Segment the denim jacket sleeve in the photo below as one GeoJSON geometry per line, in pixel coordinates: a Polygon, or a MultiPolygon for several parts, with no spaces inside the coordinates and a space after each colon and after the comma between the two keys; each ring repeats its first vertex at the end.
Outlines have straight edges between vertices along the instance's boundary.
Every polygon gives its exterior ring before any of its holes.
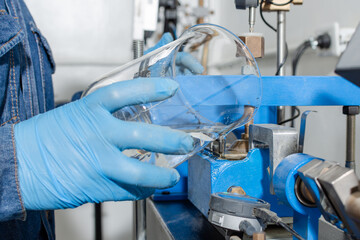
{"type": "MultiPolygon", "coordinates": [[[[0,221],[4,221],[14,219],[25,219],[25,210],[22,203],[17,178],[17,172],[16,153],[13,132],[13,123],[19,120],[14,113],[14,101],[10,99],[10,105],[11,111],[8,107],[7,100],[7,94],[13,95],[15,94],[12,87],[8,88],[8,84],[9,78],[4,74],[0,74],[0,97],[2,101],[1,125],[0,130],[0,221]]],[[[0,69],[3,73],[9,71],[7,75],[10,73],[12,57],[9,53],[24,37],[24,33],[19,24],[3,10],[0,10],[0,69]],[[9,64],[5,64],[5,60],[9,59],[9,64]]]]}
{"type": "Polygon", "coordinates": [[[7,124],[7,125],[0,127],[1,144],[0,145],[0,208],[0,221],[4,221],[14,219],[18,219],[25,220],[25,210],[22,203],[20,193],[17,176],[17,170],[16,153],[13,130],[13,124],[7,124]]]}
{"type": "MultiPolygon", "coordinates": [[[[14,124],[46,111],[52,109],[54,105],[51,75],[54,70],[54,63],[52,58],[51,51],[46,40],[36,26],[25,4],[22,0],[0,0],[0,228],[2,232],[5,225],[14,227],[19,225],[12,220],[26,220],[26,212],[23,206],[17,176],[17,162],[13,128],[14,124]]],[[[34,222],[29,223],[29,229],[34,229],[34,222]]],[[[4,237],[1,231],[0,236],[4,237]]],[[[37,213],[31,213],[32,216],[37,213]]]]}

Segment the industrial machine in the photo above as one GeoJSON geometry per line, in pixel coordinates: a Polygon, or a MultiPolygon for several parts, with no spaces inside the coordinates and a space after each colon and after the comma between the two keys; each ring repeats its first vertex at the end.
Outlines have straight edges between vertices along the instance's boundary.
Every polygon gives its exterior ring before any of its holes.
{"type": "Polygon", "coordinates": [[[146,212],[140,218],[147,218],[142,227],[143,231],[137,239],[191,239],[291,239],[360,239],[360,189],[359,180],[355,173],[355,116],[359,114],[360,96],[360,74],[359,59],[360,25],[337,66],[336,72],[342,76],[284,76],[284,66],[288,53],[285,37],[285,12],[290,10],[290,3],[301,4],[302,0],[294,1],[243,0],[235,2],[238,9],[249,9],[249,33],[240,36],[257,58],[264,55],[264,40],[261,34],[254,34],[255,10],[259,6],[263,11],[275,11],[278,15],[278,25],[276,29],[278,38],[278,55],[276,76],[262,77],[263,83],[262,107],[252,122],[225,137],[213,141],[203,150],[178,167],[182,177],[179,184],[173,188],[159,191],[150,199],[146,199],[146,212]],[[285,117],[284,106],[344,106],[344,112],[347,116],[347,146],[346,167],[303,153],[306,124],[306,118],[311,111],[304,112],[301,117],[301,125],[299,133],[295,128],[283,125],[285,117]]]}
{"type": "MultiPolygon", "coordinates": [[[[249,150],[243,159],[243,148],[236,149],[244,139],[237,139],[226,152],[220,153],[216,141],[206,149],[188,160],[187,192],[189,201],[162,201],[171,198],[171,191],[162,191],[154,196],[155,201],[147,200],[147,239],[230,239],[234,236],[242,237],[244,232],[252,236],[264,231],[266,223],[272,223],[270,214],[255,214],[253,209],[270,209],[280,217],[288,220],[292,217],[293,229],[304,239],[359,239],[359,181],[353,169],[341,167],[337,164],[302,153],[305,134],[306,115],[310,112],[305,112],[302,117],[300,134],[294,128],[273,124],[251,124],[249,131],[249,150]],[[227,159],[226,155],[231,156],[231,160],[227,159]],[[238,159],[233,158],[238,153],[238,159]]],[[[297,77],[263,77],[263,87],[270,91],[264,91],[262,106],[279,106],[283,105],[306,106],[348,105],[355,106],[360,105],[360,88],[341,77],[297,77]],[[282,95],[273,95],[271,89],[277,89],[282,95]],[[322,87],[326,80],[327,88],[322,87]]],[[[175,199],[179,199],[179,193],[175,190],[175,199]]]]}

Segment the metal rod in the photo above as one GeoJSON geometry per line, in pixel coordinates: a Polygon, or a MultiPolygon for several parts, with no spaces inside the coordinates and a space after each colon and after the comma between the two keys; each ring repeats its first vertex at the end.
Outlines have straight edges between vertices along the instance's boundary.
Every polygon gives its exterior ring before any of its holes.
{"type": "Polygon", "coordinates": [[[256,8],[254,7],[250,7],[249,10],[249,32],[253,32],[254,30],[255,20],[256,8]]]}
{"type": "Polygon", "coordinates": [[[345,166],[354,170],[355,172],[355,131],[356,115],[348,114],[347,117],[346,137],[346,162],[345,166]]]}
{"type": "Polygon", "coordinates": [[[96,203],[94,208],[95,210],[95,240],[102,240],[102,212],[101,205],[100,203],[96,203]]]}
{"type": "MultiPolygon", "coordinates": [[[[134,238],[137,240],[145,240],[146,238],[146,200],[139,200],[134,202],[133,206],[134,214],[133,212],[134,220],[133,222],[134,226],[134,238]]],[[[133,47],[134,59],[138,58],[142,56],[144,51],[144,42],[141,40],[134,40],[133,43],[133,47]]]]}
{"type": "MultiPolygon", "coordinates": [[[[286,15],[285,11],[278,11],[277,14],[277,70],[283,62],[285,58],[286,50],[286,30],[285,32],[286,24],[286,15]]],[[[285,121],[285,106],[279,106],[277,109],[277,121],[278,123],[283,121],[284,119],[285,121]]],[[[285,67],[283,63],[283,65],[279,71],[279,76],[284,76],[285,74],[285,67]]]]}
{"type": "MultiPolygon", "coordinates": [[[[285,31],[286,25],[286,15],[285,11],[278,11],[277,18],[277,67],[279,68],[280,66],[283,62],[285,58],[286,50],[286,29],[285,31]]],[[[284,76],[285,74],[285,68],[283,65],[280,69],[279,74],[280,76],[284,76]]]]}
{"type": "Polygon", "coordinates": [[[138,240],[145,240],[146,238],[146,201],[145,199],[143,200],[139,200],[134,202],[134,215],[135,219],[134,223],[135,229],[135,239],[138,240]]]}

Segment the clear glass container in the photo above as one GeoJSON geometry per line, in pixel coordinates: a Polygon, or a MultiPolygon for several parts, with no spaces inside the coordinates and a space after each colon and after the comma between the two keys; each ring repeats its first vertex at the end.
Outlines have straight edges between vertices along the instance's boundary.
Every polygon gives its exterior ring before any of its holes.
{"type": "Polygon", "coordinates": [[[124,121],[137,121],[165,126],[187,132],[195,139],[195,149],[187,155],[169,155],[147,152],[143,150],[133,149],[123,151],[126,155],[150,163],[165,167],[176,167],[193,155],[201,150],[210,142],[226,134],[250,121],[260,105],[262,92],[262,83],[259,70],[256,62],[246,45],[233,33],[222,27],[210,24],[201,24],[192,27],[185,31],[178,39],[143,56],[115,69],[92,84],[83,94],[83,97],[99,88],[117,82],[142,77],[165,77],[175,79],[179,84],[179,89],[173,97],[163,101],[122,108],[113,115],[124,121]]]}

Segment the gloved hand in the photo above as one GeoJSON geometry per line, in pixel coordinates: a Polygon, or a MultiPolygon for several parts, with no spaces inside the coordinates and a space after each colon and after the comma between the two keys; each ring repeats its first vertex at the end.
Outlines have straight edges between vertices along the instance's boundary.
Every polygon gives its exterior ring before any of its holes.
{"type": "Polygon", "coordinates": [[[148,79],[139,78],[134,80],[120,82],[104,87],[77,101],[68,104],[15,125],[14,132],[18,164],[18,175],[22,200],[27,210],[35,210],[69,208],[76,207],[88,202],[100,202],[114,200],[135,200],[147,197],[153,193],[156,188],[167,188],[176,184],[179,179],[179,175],[176,170],[157,167],[125,156],[121,151],[125,149],[143,149],[149,151],[170,154],[185,154],[193,149],[193,139],[187,134],[182,132],[159,126],[136,122],[127,122],[114,118],[111,113],[125,106],[163,100],[175,94],[179,84],[169,79],[152,78],[148,79]]]}
{"type": "MultiPolygon", "coordinates": [[[[197,61],[197,59],[190,54],[185,52],[178,52],[176,56],[175,64],[176,66],[176,74],[179,75],[188,75],[201,74],[204,70],[203,66],[197,61]]],[[[171,34],[169,33],[165,33],[160,40],[155,46],[150,48],[146,51],[143,53],[146,54],[159,48],[173,41],[174,40],[171,34]]],[[[170,67],[171,63],[162,63],[160,64],[156,64],[151,67],[150,66],[151,76],[161,76],[162,68],[166,67],[166,66],[170,67]]]]}

